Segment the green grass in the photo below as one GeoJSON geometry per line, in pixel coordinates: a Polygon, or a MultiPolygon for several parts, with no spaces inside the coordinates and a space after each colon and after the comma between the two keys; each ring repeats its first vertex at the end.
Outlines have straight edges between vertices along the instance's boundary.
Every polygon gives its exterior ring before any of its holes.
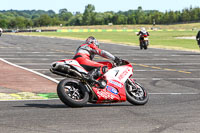
{"type": "MultiPolygon", "coordinates": [[[[155,47],[173,49],[186,50],[199,51],[199,48],[197,44],[196,40],[188,39],[178,39],[175,37],[187,37],[196,36],[197,32],[198,31],[194,31],[190,30],[192,31],[151,31],[149,32],[150,34],[149,38],[150,42],[150,46],[148,47],[155,47]]],[[[92,36],[96,37],[99,41],[100,42],[107,42],[118,43],[122,43],[130,45],[137,45],[137,47],[139,43],[138,36],[136,36],[135,32],[42,32],[40,33],[24,33],[22,34],[29,35],[49,36],[54,37],[62,37],[80,39],[86,39],[87,37],[92,35],[92,36]]]]}

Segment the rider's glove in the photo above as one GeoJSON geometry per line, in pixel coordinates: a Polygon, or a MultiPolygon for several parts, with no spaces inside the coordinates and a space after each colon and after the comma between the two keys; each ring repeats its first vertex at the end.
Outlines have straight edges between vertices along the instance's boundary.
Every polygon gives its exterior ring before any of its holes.
{"type": "Polygon", "coordinates": [[[118,65],[120,65],[122,62],[122,60],[118,57],[115,56],[114,62],[118,65]]]}

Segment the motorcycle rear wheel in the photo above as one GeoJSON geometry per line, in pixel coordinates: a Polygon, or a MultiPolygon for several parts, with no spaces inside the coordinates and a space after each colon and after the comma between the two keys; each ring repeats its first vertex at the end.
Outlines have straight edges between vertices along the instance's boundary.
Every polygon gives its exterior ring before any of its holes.
{"type": "Polygon", "coordinates": [[[72,79],[65,79],[61,81],[60,81],[57,87],[57,92],[58,96],[63,103],[68,106],[73,107],[82,107],[86,105],[89,99],[89,94],[86,89],[84,85],[80,82],[76,80],[72,79]]]}
{"type": "Polygon", "coordinates": [[[148,41],[144,41],[144,45],[143,45],[145,50],[146,50],[148,45],[148,41]]]}
{"type": "Polygon", "coordinates": [[[137,82],[136,81],[132,84],[131,82],[130,84],[128,80],[126,83],[126,91],[127,101],[134,105],[143,105],[147,103],[149,98],[149,96],[147,90],[143,87],[137,82]]]}

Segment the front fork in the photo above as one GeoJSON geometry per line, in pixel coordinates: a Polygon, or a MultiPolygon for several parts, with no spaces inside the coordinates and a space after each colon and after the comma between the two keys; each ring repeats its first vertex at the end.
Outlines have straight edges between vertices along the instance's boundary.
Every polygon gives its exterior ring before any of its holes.
{"type": "Polygon", "coordinates": [[[133,79],[128,78],[128,81],[133,87],[130,88],[128,88],[131,89],[131,90],[128,91],[134,91],[137,90],[138,87],[137,87],[137,85],[135,84],[135,80],[133,79]],[[133,87],[135,87],[133,88],[133,87]]]}

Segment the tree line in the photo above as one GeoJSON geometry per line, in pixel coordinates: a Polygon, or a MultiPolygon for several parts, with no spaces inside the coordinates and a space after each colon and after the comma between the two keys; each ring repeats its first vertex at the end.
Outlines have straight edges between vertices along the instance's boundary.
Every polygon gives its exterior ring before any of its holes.
{"type": "Polygon", "coordinates": [[[117,12],[109,11],[101,13],[95,11],[95,6],[91,4],[86,5],[83,13],[77,12],[73,13],[69,11],[65,8],[64,9],[60,9],[58,13],[56,13],[52,10],[45,11],[43,10],[6,10],[0,11],[0,27],[6,29],[18,28],[21,29],[34,27],[49,26],[72,26],[95,25],[106,25],[110,23],[115,25],[128,24],[169,24],[182,23],[195,22],[200,21],[200,7],[191,8],[193,7],[183,9],[182,11],[171,11],[161,12],[157,10],[143,10],[141,6],[140,6],[135,10],[121,11],[117,12]]]}

